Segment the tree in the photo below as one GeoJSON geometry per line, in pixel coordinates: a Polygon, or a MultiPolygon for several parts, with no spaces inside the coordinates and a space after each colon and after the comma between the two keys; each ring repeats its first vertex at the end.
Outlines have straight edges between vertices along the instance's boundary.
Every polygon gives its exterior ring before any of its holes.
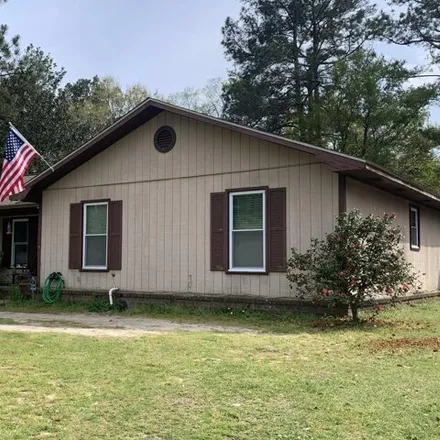
{"type": "MultiPolygon", "coordinates": [[[[19,53],[19,36],[12,37],[9,42],[7,37],[8,27],[4,24],[0,24],[0,78],[10,75],[14,64],[14,59],[19,53]]],[[[8,0],[0,0],[0,6],[7,1],[8,0]]]]}
{"type": "MultiPolygon", "coordinates": [[[[66,154],[68,147],[65,142],[65,112],[58,94],[61,82],[65,73],[63,69],[58,69],[52,58],[44,53],[41,49],[30,46],[16,60],[10,75],[0,78],[0,99],[2,104],[0,112],[0,138],[5,139],[9,121],[14,123],[48,160],[55,160],[66,154]]],[[[35,172],[41,164],[37,163],[33,168],[35,172]]]]}
{"type": "Polygon", "coordinates": [[[371,161],[440,193],[440,185],[438,181],[440,163],[433,151],[438,145],[437,140],[431,135],[435,132],[434,127],[427,126],[430,105],[437,99],[439,91],[437,87],[431,84],[419,86],[408,86],[408,82],[419,70],[407,69],[402,61],[388,61],[374,53],[361,50],[344,60],[340,60],[334,64],[330,74],[330,84],[325,88],[322,101],[323,121],[325,145],[335,150],[371,161]]]}
{"type": "Polygon", "coordinates": [[[303,254],[294,249],[288,263],[287,277],[292,287],[296,287],[298,296],[312,295],[315,301],[332,306],[347,306],[351,309],[353,320],[357,322],[359,318],[359,309],[368,304],[375,296],[384,294],[393,299],[417,287],[417,276],[412,266],[406,259],[401,245],[402,235],[400,228],[393,225],[395,214],[380,217],[371,215],[364,217],[357,210],[339,215],[334,232],[327,235],[325,240],[312,240],[311,248],[303,254]]]}
{"type": "Polygon", "coordinates": [[[382,11],[375,22],[377,28],[377,32],[384,39],[394,44],[403,45],[419,45],[427,48],[430,52],[434,62],[440,62],[440,11],[438,0],[388,0],[392,10],[382,11]]]}
{"type": "Polygon", "coordinates": [[[205,86],[199,89],[192,87],[187,87],[181,92],[171,94],[163,98],[165,100],[173,104],[178,105],[191,110],[197,111],[201,113],[216,117],[221,117],[223,110],[222,90],[223,84],[222,80],[219,78],[215,78],[209,80],[205,86]]]}
{"type": "Polygon", "coordinates": [[[374,10],[365,0],[242,0],[244,4],[237,22],[228,17],[223,28],[223,44],[227,57],[235,63],[224,92],[225,115],[233,121],[279,134],[291,133],[296,139],[321,144],[321,123],[322,113],[320,107],[323,89],[327,83],[329,69],[335,62],[351,55],[361,48],[370,35],[367,24],[374,10]]]}

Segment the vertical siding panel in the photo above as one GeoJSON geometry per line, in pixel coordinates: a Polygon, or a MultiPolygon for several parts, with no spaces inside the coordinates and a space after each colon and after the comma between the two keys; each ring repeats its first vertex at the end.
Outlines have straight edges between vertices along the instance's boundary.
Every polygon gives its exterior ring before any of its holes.
{"type": "Polygon", "coordinates": [[[289,168],[289,181],[287,193],[287,197],[289,198],[289,209],[288,213],[289,215],[288,222],[290,234],[289,233],[290,241],[288,248],[288,255],[290,255],[290,248],[294,247],[299,249],[301,244],[301,225],[300,218],[301,214],[300,191],[300,168],[296,166],[289,168]]]}
{"type": "MultiPolygon", "coordinates": [[[[142,243],[143,227],[143,195],[142,191],[143,187],[142,183],[135,183],[130,191],[131,197],[135,196],[134,202],[132,206],[133,214],[132,218],[134,223],[132,226],[133,244],[133,251],[135,258],[133,263],[134,269],[134,288],[137,292],[142,290],[142,274],[144,265],[143,256],[143,247],[142,243]]],[[[139,163],[143,163],[140,159],[139,163]]]]}
{"type": "Polygon", "coordinates": [[[150,179],[150,165],[152,153],[152,150],[154,147],[151,140],[151,121],[143,126],[142,133],[141,157],[142,171],[142,180],[145,181],[150,179]]]}
{"type": "Polygon", "coordinates": [[[156,211],[157,209],[157,225],[156,229],[157,233],[157,247],[156,254],[157,264],[156,268],[157,276],[157,292],[164,292],[164,276],[165,254],[165,236],[166,232],[165,227],[165,181],[158,181],[157,192],[158,201],[156,211]]]}
{"type": "Polygon", "coordinates": [[[180,159],[180,176],[188,176],[189,172],[189,163],[190,159],[189,136],[189,119],[185,117],[181,117],[180,126],[180,139],[179,143],[181,152],[180,159]]]}
{"type": "Polygon", "coordinates": [[[249,186],[251,187],[255,187],[260,186],[259,181],[260,183],[260,175],[259,171],[253,171],[248,173],[249,179],[249,186]]]}
{"type": "Polygon", "coordinates": [[[186,179],[180,181],[181,201],[181,211],[180,234],[180,266],[179,289],[180,292],[187,292],[188,290],[189,258],[189,233],[190,229],[189,216],[189,181],[186,179]]]}
{"type": "Polygon", "coordinates": [[[150,121],[149,128],[151,130],[149,133],[149,141],[146,146],[149,158],[149,175],[151,180],[155,180],[158,178],[159,156],[164,153],[158,152],[154,146],[154,136],[157,129],[159,125],[157,118],[150,121]]]}
{"type": "Polygon", "coordinates": [[[212,174],[216,172],[214,162],[214,126],[210,124],[204,124],[205,133],[204,134],[204,145],[205,157],[204,174],[208,175],[212,174]]]}
{"type": "Polygon", "coordinates": [[[271,168],[275,168],[280,166],[279,158],[280,150],[281,147],[277,144],[269,143],[269,167],[271,168]]]}
{"type": "MultiPolygon", "coordinates": [[[[167,153],[163,154],[165,160],[164,161],[164,168],[165,166],[164,174],[165,178],[169,179],[173,177],[173,163],[175,155],[176,150],[176,146],[172,150],[167,153]]],[[[171,126],[171,127],[175,129],[174,125],[174,119],[173,114],[169,113],[170,112],[165,112],[165,125],[171,126]]],[[[175,130],[176,132],[176,143],[177,141],[177,131],[175,130]]]]}
{"type": "MultiPolygon", "coordinates": [[[[169,159],[167,159],[167,157],[169,153],[165,153],[157,152],[157,178],[160,179],[164,179],[166,176],[166,169],[169,159]]],[[[166,114],[167,113],[163,112],[156,117],[157,127],[158,128],[166,124],[166,114]]],[[[154,136],[156,129],[153,133],[153,143],[154,141],[154,136]]],[[[153,144],[153,148],[156,152],[157,151],[154,146],[153,144]]]]}
{"type": "Polygon", "coordinates": [[[222,129],[222,148],[223,152],[222,159],[222,169],[223,173],[229,173],[232,169],[232,132],[226,129],[222,129]]]}
{"type": "Polygon", "coordinates": [[[197,182],[196,178],[190,178],[188,184],[188,200],[189,216],[188,253],[187,257],[189,269],[188,272],[188,292],[196,292],[197,286],[197,248],[198,242],[197,219],[198,215],[197,196],[197,182]]]}
{"type": "Polygon", "coordinates": [[[240,171],[242,172],[249,171],[250,169],[250,137],[242,134],[240,136],[240,171]]]}
{"type": "Polygon", "coordinates": [[[188,122],[189,128],[188,126],[189,132],[189,150],[188,148],[189,156],[189,162],[188,175],[193,176],[197,175],[197,123],[194,119],[189,119],[188,122]]]}
{"type": "Polygon", "coordinates": [[[322,200],[321,196],[322,180],[322,170],[320,164],[315,164],[310,167],[311,190],[310,194],[311,200],[311,238],[321,238],[323,229],[322,228],[322,200]]]}
{"type": "Polygon", "coordinates": [[[153,292],[157,292],[157,267],[158,263],[157,259],[158,237],[157,222],[158,224],[158,206],[159,202],[158,197],[158,182],[153,181],[149,185],[150,202],[149,217],[149,237],[150,241],[149,264],[148,270],[149,276],[149,291],[153,292]]]}
{"type": "MultiPolygon", "coordinates": [[[[223,172],[223,161],[224,163],[223,154],[222,131],[222,129],[218,127],[214,127],[212,135],[213,137],[213,159],[214,173],[217,174],[223,172]]],[[[218,188],[216,191],[220,191],[218,188]]]]}
{"type": "Polygon", "coordinates": [[[205,124],[201,122],[197,122],[196,133],[197,167],[196,175],[205,175],[205,124]]]}
{"type": "Polygon", "coordinates": [[[135,137],[135,180],[138,182],[142,180],[144,175],[143,162],[143,143],[144,129],[145,128],[141,127],[135,131],[135,137]]]}
{"type": "Polygon", "coordinates": [[[150,189],[151,187],[149,183],[142,183],[142,221],[141,236],[138,238],[141,243],[142,247],[142,265],[139,269],[141,273],[141,279],[142,291],[150,291],[149,280],[150,254],[150,242],[151,238],[150,231],[150,217],[149,213],[150,209],[150,189]]]}
{"type": "MultiPolygon", "coordinates": [[[[339,213],[339,176],[336,172],[332,172],[332,180],[333,186],[332,184],[333,192],[333,214],[332,229],[334,229],[336,223],[335,220],[339,213]]],[[[348,200],[347,201],[347,210],[348,208],[348,200]]],[[[347,197],[348,198],[348,194],[347,197]]]]}
{"type": "Polygon", "coordinates": [[[323,235],[332,231],[333,227],[333,216],[334,218],[333,209],[334,198],[333,185],[333,176],[331,171],[327,167],[323,165],[321,169],[322,171],[322,180],[321,201],[322,209],[323,235]]]}
{"type": "Polygon", "coordinates": [[[290,155],[290,151],[293,150],[287,147],[280,146],[279,155],[279,166],[281,167],[285,167],[289,165],[290,155]]]}
{"type": "Polygon", "coordinates": [[[300,154],[300,158],[301,166],[299,167],[300,179],[299,196],[300,194],[300,229],[301,233],[300,250],[302,252],[306,251],[310,246],[311,230],[311,197],[309,156],[300,154]]]}
{"type": "Polygon", "coordinates": [[[170,271],[170,275],[172,279],[171,286],[171,292],[178,292],[180,288],[180,275],[181,267],[180,269],[181,255],[181,244],[180,231],[182,222],[181,213],[181,180],[172,180],[172,201],[173,205],[172,212],[172,230],[168,232],[172,238],[172,254],[170,271]]]}
{"type": "Polygon", "coordinates": [[[249,137],[249,169],[254,171],[259,169],[260,158],[259,149],[259,140],[253,137],[249,137]]]}
{"type": "Polygon", "coordinates": [[[176,145],[170,153],[172,154],[172,177],[177,178],[181,176],[181,168],[182,148],[181,117],[178,115],[172,115],[171,125],[175,129],[176,135],[176,145]]]}
{"type": "Polygon", "coordinates": [[[233,172],[240,171],[241,169],[241,155],[240,138],[240,134],[236,132],[231,132],[232,157],[231,161],[232,159],[231,169],[233,172]]]}
{"type": "Polygon", "coordinates": [[[173,182],[169,180],[164,183],[165,189],[165,196],[164,203],[165,207],[164,224],[164,263],[163,267],[164,275],[164,291],[168,292],[172,291],[171,280],[173,271],[172,260],[173,260],[172,255],[173,251],[172,247],[173,229],[174,218],[173,217],[173,182]]]}
{"type": "Polygon", "coordinates": [[[131,195],[131,190],[132,186],[124,184],[121,187],[121,194],[123,202],[123,211],[125,210],[126,215],[124,220],[126,227],[122,227],[122,241],[127,247],[127,253],[126,268],[124,276],[124,284],[128,290],[134,289],[133,281],[135,274],[135,268],[134,245],[135,240],[134,229],[135,218],[134,205],[136,203],[131,195]]]}
{"type": "Polygon", "coordinates": [[[204,247],[204,258],[201,262],[201,267],[204,274],[204,292],[211,295],[214,291],[214,272],[210,270],[210,208],[211,210],[210,201],[210,195],[213,191],[213,184],[214,176],[206,176],[203,180],[204,187],[201,189],[203,196],[203,204],[199,198],[199,202],[202,207],[204,227],[203,228],[203,238],[201,241],[201,246],[204,247]]]}
{"type": "Polygon", "coordinates": [[[260,173],[260,185],[267,185],[269,162],[269,152],[268,143],[265,141],[260,141],[259,144],[259,151],[260,173]]]}

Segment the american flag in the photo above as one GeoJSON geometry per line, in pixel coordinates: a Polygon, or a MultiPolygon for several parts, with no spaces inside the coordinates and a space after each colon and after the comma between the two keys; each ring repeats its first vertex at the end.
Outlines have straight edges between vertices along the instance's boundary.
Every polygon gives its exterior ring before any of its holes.
{"type": "Polygon", "coordinates": [[[8,134],[5,151],[4,151],[2,172],[0,178],[0,202],[3,202],[8,196],[22,192],[24,189],[24,176],[26,171],[34,157],[39,153],[15,130],[11,127],[8,134]]]}

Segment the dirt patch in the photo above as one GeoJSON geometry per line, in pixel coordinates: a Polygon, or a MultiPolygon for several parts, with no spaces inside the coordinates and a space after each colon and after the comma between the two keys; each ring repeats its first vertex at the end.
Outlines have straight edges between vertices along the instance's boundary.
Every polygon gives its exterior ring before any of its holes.
{"type": "Polygon", "coordinates": [[[391,350],[414,349],[429,349],[435,352],[440,351],[440,338],[430,337],[432,338],[411,338],[382,339],[371,343],[371,348],[378,350],[391,350]]]}
{"type": "Polygon", "coordinates": [[[226,333],[258,333],[251,329],[225,325],[174,322],[169,320],[139,317],[114,316],[94,314],[56,314],[5,312],[0,312],[0,331],[43,332],[60,332],[78,335],[93,336],[134,337],[149,334],[158,334],[167,332],[180,331],[196,332],[203,331],[212,331],[226,333]]]}
{"type": "Polygon", "coordinates": [[[312,322],[312,326],[320,329],[343,328],[353,328],[358,327],[366,328],[389,327],[408,330],[425,330],[431,327],[430,323],[420,322],[408,321],[374,318],[363,320],[357,323],[352,321],[347,318],[322,318],[312,322]]]}

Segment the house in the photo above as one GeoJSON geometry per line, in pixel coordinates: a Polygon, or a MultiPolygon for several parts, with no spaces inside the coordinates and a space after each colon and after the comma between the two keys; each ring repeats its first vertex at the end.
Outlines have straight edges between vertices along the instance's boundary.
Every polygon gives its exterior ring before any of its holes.
{"type": "MultiPolygon", "coordinates": [[[[154,293],[281,298],[293,297],[285,276],[286,259],[292,246],[306,251],[312,238],[322,238],[333,229],[335,218],[342,211],[358,208],[367,213],[395,212],[405,234],[404,245],[407,257],[423,275],[421,281],[426,292],[439,289],[440,264],[440,198],[368,162],[336,152],[273,135],[180,108],[154,99],[147,100],[54,166],[54,171],[48,170],[31,180],[20,202],[39,207],[38,238],[38,268],[40,285],[48,274],[59,270],[64,276],[67,289],[79,292],[107,291],[114,283],[123,291],[146,295],[154,293]]],[[[13,241],[15,260],[21,242],[13,241]]]]}

